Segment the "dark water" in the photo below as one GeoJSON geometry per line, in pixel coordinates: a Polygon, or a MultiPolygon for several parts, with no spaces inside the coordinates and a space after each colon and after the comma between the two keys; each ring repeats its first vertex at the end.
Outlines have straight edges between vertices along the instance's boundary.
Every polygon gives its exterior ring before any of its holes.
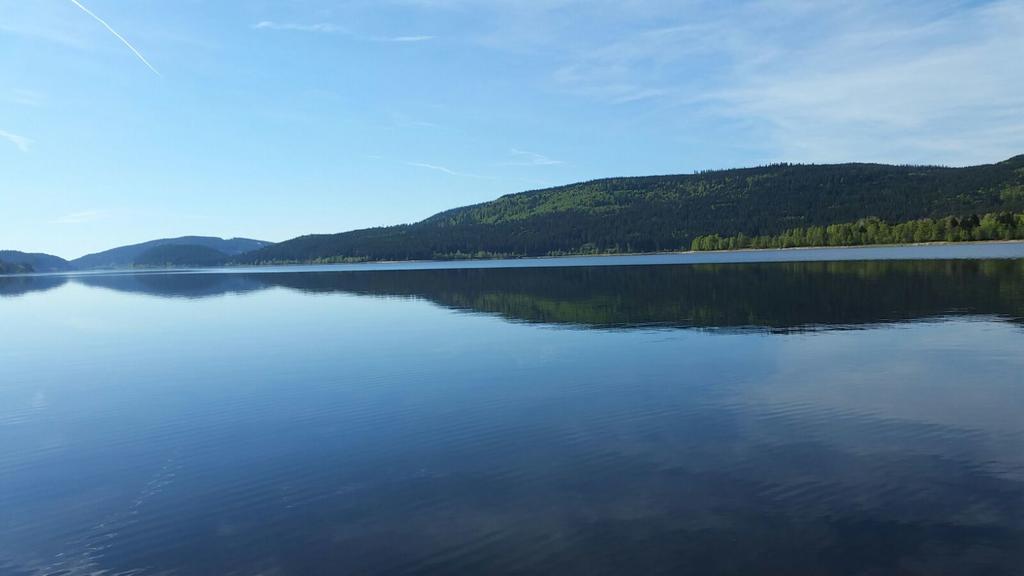
{"type": "Polygon", "coordinates": [[[1024,574],[1024,259],[518,268],[144,274],[0,277],[0,574],[724,574],[991,575],[1024,574]]]}

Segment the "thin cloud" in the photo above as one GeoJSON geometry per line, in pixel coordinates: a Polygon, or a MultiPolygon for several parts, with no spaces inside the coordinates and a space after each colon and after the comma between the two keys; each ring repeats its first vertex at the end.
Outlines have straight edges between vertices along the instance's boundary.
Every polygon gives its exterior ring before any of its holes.
{"type": "MultiPolygon", "coordinates": [[[[811,50],[801,46],[787,46],[778,38],[776,56],[736,75],[743,80],[707,94],[707,111],[720,116],[755,123],[768,132],[781,156],[823,162],[854,157],[867,160],[961,164],[986,161],[1019,153],[1024,127],[1020,112],[1024,107],[1024,74],[1006,67],[1002,56],[1024,51],[1024,41],[1018,33],[1024,10],[1019,3],[996,2],[926,19],[930,12],[908,14],[864,11],[834,22],[831,32],[811,50]]],[[[757,49],[755,39],[747,38],[736,45],[738,56],[757,49]]]]}
{"type": "Polygon", "coordinates": [[[95,14],[83,5],[77,0],[68,0],[102,25],[126,46],[132,51],[139,60],[158,76],[162,76],[158,70],[153,66],[149,62],[131,43],[115,30],[104,20],[95,14]]]}
{"type": "Polygon", "coordinates": [[[87,210],[65,215],[51,221],[50,224],[63,224],[67,225],[72,224],[80,224],[92,222],[101,218],[107,213],[101,210],[87,210]]]}
{"type": "Polygon", "coordinates": [[[40,107],[44,105],[46,99],[44,95],[38,92],[28,90],[21,89],[11,91],[6,98],[9,102],[30,107],[40,107]]]}
{"type": "Polygon", "coordinates": [[[488,177],[475,174],[457,171],[443,166],[420,162],[405,162],[409,166],[416,167],[435,171],[458,177],[482,178],[486,178],[488,177]]]}
{"type": "Polygon", "coordinates": [[[33,140],[23,136],[2,130],[0,130],[0,137],[11,143],[22,152],[28,152],[33,142],[33,140]]]}
{"type": "MultiPolygon", "coordinates": [[[[613,17],[625,20],[613,35],[582,40],[554,62],[549,78],[555,90],[588,98],[606,106],[642,102],[649,117],[679,111],[664,118],[667,130],[691,129],[704,123],[733,126],[751,135],[746,143],[771,159],[828,162],[852,159],[905,162],[934,162],[959,165],[987,161],[1019,153],[1024,142],[1024,69],[1007,65],[1006,55],[1024,51],[1024,3],[1008,0],[973,3],[891,2],[820,3],[801,0],[696,3],[702,9],[689,11],[685,21],[666,13],[657,28],[649,28],[651,19],[613,12],[613,17]]],[[[628,3],[629,11],[657,13],[664,4],[656,0],[638,0],[628,3]]],[[[608,15],[581,9],[579,18],[607,24],[608,15]]],[[[552,35],[542,47],[558,46],[560,36],[552,35]]],[[[501,48],[518,51],[518,44],[510,42],[501,48]]]]}
{"type": "Polygon", "coordinates": [[[550,158],[544,155],[534,152],[514,148],[509,151],[516,159],[504,163],[504,165],[523,166],[551,166],[564,164],[564,161],[550,158]]]}
{"type": "Polygon", "coordinates": [[[425,128],[440,129],[445,127],[436,123],[411,117],[401,112],[390,112],[390,127],[399,128],[425,128]]]}
{"type": "Polygon", "coordinates": [[[294,31],[332,34],[337,33],[347,33],[346,29],[337,25],[329,23],[297,24],[299,23],[286,23],[271,21],[261,21],[253,25],[253,29],[260,30],[294,31]]]}
{"type": "Polygon", "coordinates": [[[328,22],[324,22],[307,24],[271,21],[266,19],[255,24],[251,27],[256,30],[267,30],[346,35],[358,40],[374,42],[395,43],[415,43],[429,41],[436,38],[432,35],[371,36],[363,36],[352,32],[347,28],[328,22]]]}
{"type": "Polygon", "coordinates": [[[657,98],[671,94],[671,90],[660,88],[651,88],[629,87],[626,89],[620,90],[617,94],[611,97],[612,102],[618,104],[622,104],[657,98]]]}
{"type": "Polygon", "coordinates": [[[437,37],[430,35],[414,35],[412,36],[402,36],[378,38],[376,40],[383,42],[406,43],[411,43],[429,41],[434,39],[437,37]]]}

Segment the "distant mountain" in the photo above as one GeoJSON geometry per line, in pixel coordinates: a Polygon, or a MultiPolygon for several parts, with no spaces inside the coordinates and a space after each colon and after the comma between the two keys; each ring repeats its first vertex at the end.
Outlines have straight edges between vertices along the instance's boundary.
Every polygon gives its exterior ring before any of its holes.
{"type": "MultiPolygon", "coordinates": [[[[19,267],[27,267],[36,272],[63,272],[73,270],[74,266],[66,260],[56,256],[40,253],[28,253],[11,250],[0,250],[0,261],[6,263],[9,268],[13,269],[19,267]]],[[[1,273],[14,273],[12,272],[0,272],[1,273]]],[[[22,272],[27,271],[22,268],[22,272]]]]}
{"type": "Polygon", "coordinates": [[[689,249],[694,238],[709,234],[758,236],[775,235],[794,228],[852,222],[873,216],[892,223],[922,218],[962,217],[1002,211],[1024,212],[1024,154],[995,164],[959,168],[872,164],[799,165],[781,164],[752,168],[700,172],[695,174],[605,179],[503,196],[497,200],[442,212],[418,223],[352,231],[336,234],[303,236],[256,250],[233,259],[238,263],[313,262],[455,258],[482,256],[537,256],[577,253],[646,252],[689,249]]]}
{"type": "Polygon", "coordinates": [[[150,248],[135,258],[133,263],[133,267],[154,267],[158,268],[173,267],[206,267],[223,265],[230,258],[228,254],[203,245],[185,244],[164,244],[150,248]]]}
{"type": "Polygon", "coordinates": [[[241,238],[223,239],[214,237],[187,236],[179,238],[162,239],[116,248],[93,254],[86,255],[70,262],[79,269],[106,269],[129,268],[135,266],[156,266],[155,262],[163,258],[170,258],[171,265],[178,266],[210,265],[211,258],[219,254],[217,263],[223,263],[224,259],[269,246],[270,242],[241,238]],[[162,251],[154,251],[155,248],[168,247],[182,247],[176,250],[168,248],[162,251]]]}

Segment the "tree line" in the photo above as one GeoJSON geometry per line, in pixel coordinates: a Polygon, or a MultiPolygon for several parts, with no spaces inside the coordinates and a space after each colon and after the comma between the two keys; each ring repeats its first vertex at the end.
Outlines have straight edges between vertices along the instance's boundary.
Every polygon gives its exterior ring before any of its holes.
{"type": "Polygon", "coordinates": [[[997,240],[1024,240],[1024,213],[1004,212],[961,217],[949,216],[939,219],[924,218],[893,224],[874,217],[861,219],[851,223],[842,223],[820,226],[792,228],[776,235],[748,236],[742,233],[724,237],[718,234],[698,236],[690,243],[693,251],[842,246],[997,240]]]}

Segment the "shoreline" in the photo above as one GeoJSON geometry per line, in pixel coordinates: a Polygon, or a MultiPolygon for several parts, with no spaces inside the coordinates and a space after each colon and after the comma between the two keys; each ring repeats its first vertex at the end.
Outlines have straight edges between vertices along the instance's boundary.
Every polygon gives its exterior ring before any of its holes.
{"type": "MultiPolygon", "coordinates": [[[[308,262],[274,263],[246,265],[232,265],[217,267],[226,269],[237,268],[256,268],[286,266],[356,266],[366,264],[402,264],[431,263],[474,262],[531,260],[548,260],[578,258],[684,255],[709,254],[760,253],[817,250],[839,250],[877,248],[903,248],[937,246],[1024,244],[1024,239],[1017,240],[985,240],[928,242],[912,243],[827,246],[806,246],[783,248],[747,248],[727,250],[685,250],[646,252],[633,252],[528,256],[471,258],[400,260],[370,260],[355,262],[318,263],[308,262]]],[[[165,268],[156,270],[175,270],[180,268],[165,268]]]]}
{"type": "MultiPolygon", "coordinates": [[[[467,258],[438,260],[372,260],[357,262],[320,263],[304,262],[226,265],[209,268],[153,268],[90,270],[0,275],[0,279],[7,279],[54,276],[177,274],[191,273],[210,274],[239,272],[268,273],[290,269],[328,269],[343,266],[350,271],[369,270],[377,266],[424,266],[415,270],[434,270],[468,268],[529,268],[528,262],[542,262],[546,266],[557,266],[558,261],[596,260],[594,265],[612,265],[597,261],[612,258],[655,258],[690,257],[697,261],[680,261],[663,263],[730,263],[751,262],[852,260],[856,258],[826,258],[819,260],[808,260],[771,257],[777,255],[824,251],[847,252],[859,250],[957,247],[1002,246],[1024,246],[1024,240],[980,240],[967,242],[923,242],[908,244],[873,244],[846,246],[800,246],[788,248],[745,248],[734,250],[683,250],[667,252],[634,252],[610,254],[567,254],[555,256],[525,256],[502,258],[467,258]],[[700,260],[701,255],[712,258],[732,256],[736,259],[726,259],[719,262],[700,260]],[[503,262],[507,265],[485,266],[489,262],[503,262]],[[759,254],[765,254],[765,259],[754,259],[759,254]]],[[[867,259],[889,260],[908,259],[944,259],[917,257],[872,257],[867,259]]],[[[1024,250],[1020,255],[978,256],[1005,259],[1024,258],[1024,250]]],[[[948,259],[964,259],[951,254],[948,259]]]]}
{"type": "Polygon", "coordinates": [[[574,254],[551,256],[525,256],[501,258],[479,258],[416,260],[379,260],[344,263],[322,263],[304,262],[231,265],[212,267],[191,267],[98,269],[24,273],[0,275],[0,279],[7,278],[104,274],[149,274],[195,272],[210,273],[253,270],[264,271],[293,267],[309,268],[343,266],[358,268],[365,266],[424,265],[451,265],[496,262],[509,262],[536,261],[547,262],[564,260],[651,257],[669,257],[674,256],[780,254],[799,252],[831,250],[838,251],[873,249],[922,248],[949,246],[979,246],[1024,245],[1024,240],[982,240],[984,241],[938,242],[829,246],[807,246],[784,248],[749,248],[728,250],[639,252],[622,253],[574,254]]]}
{"type": "MultiPolygon", "coordinates": [[[[720,250],[671,252],[667,253],[689,254],[712,253],[762,252],[771,251],[786,251],[832,249],[892,248],[924,247],[928,246],[983,245],[1012,244],[1024,244],[1024,238],[1015,240],[982,240],[960,241],[940,241],[932,242],[872,244],[830,246],[804,246],[784,248],[747,248],[728,250],[720,250]]],[[[663,252],[650,254],[659,254],[663,252]]]]}

